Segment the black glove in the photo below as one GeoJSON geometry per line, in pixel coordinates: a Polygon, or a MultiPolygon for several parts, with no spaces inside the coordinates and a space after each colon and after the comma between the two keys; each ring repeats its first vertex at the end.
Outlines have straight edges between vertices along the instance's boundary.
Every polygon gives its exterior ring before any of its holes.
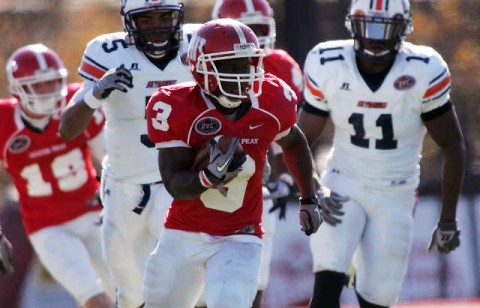
{"type": "Polygon", "coordinates": [[[347,196],[342,196],[334,192],[330,192],[327,188],[321,188],[323,189],[317,193],[321,199],[320,204],[322,216],[325,222],[333,226],[334,226],[341,222],[341,217],[345,214],[342,210],[343,204],[351,199],[347,196]]]}
{"type": "Polygon", "coordinates": [[[276,181],[272,181],[268,182],[265,186],[269,190],[270,194],[269,198],[273,200],[273,206],[269,209],[269,213],[272,213],[278,209],[279,211],[279,219],[286,219],[286,208],[288,200],[291,190],[291,186],[286,182],[282,180],[278,180],[276,181]]]}
{"type": "Polygon", "coordinates": [[[128,89],[125,87],[132,88],[133,86],[133,77],[130,71],[122,64],[122,65],[114,70],[108,70],[105,74],[101,79],[96,82],[92,90],[93,96],[98,99],[101,100],[106,98],[110,95],[112,91],[117,90],[126,93],[128,89]]]}
{"type": "Polygon", "coordinates": [[[460,246],[460,231],[457,226],[457,221],[451,222],[439,222],[433,232],[431,242],[428,248],[428,252],[432,252],[436,251],[442,253],[449,253],[455,249],[460,246]]]}
{"type": "Polygon", "coordinates": [[[319,204],[317,198],[310,198],[304,199],[300,198],[300,209],[299,214],[301,229],[304,233],[308,236],[316,232],[323,221],[319,209],[319,204]]]}
{"type": "Polygon", "coordinates": [[[14,272],[13,261],[13,249],[11,244],[5,236],[0,229],[0,272],[9,274],[14,272]]]}

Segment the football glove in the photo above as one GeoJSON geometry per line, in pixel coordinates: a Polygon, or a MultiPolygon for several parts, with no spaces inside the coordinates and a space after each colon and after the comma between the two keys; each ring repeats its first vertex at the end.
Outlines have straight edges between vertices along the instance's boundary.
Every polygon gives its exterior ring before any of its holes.
{"type": "Polygon", "coordinates": [[[460,231],[457,226],[457,221],[451,222],[439,222],[433,232],[431,242],[428,248],[428,252],[432,252],[449,253],[455,249],[460,246],[460,231]]]}
{"type": "Polygon", "coordinates": [[[9,274],[14,272],[13,261],[13,249],[11,244],[5,236],[0,229],[0,272],[9,274]]]}
{"type": "Polygon", "coordinates": [[[234,178],[242,170],[242,166],[246,160],[246,152],[244,151],[234,153],[235,150],[239,141],[239,138],[232,138],[232,141],[228,147],[227,151],[224,153],[221,152],[216,138],[214,138],[210,141],[211,145],[211,151],[209,164],[205,170],[200,171],[212,185],[218,189],[224,195],[226,195],[225,189],[223,188],[223,184],[234,178]]]}
{"type": "Polygon", "coordinates": [[[101,100],[107,98],[114,90],[118,90],[125,93],[127,92],[127,88],[133,88],[133,82],[132,84],[133,77],[130,71],[122,64],[122,65],[114,70],[108,70],[105,74],[101,79],[96,82],[92,90],[93,95],[96,99],[101,100]]]}
{"type": "Polygon", "coordinates": [[[321,200],[320,202],[321,212],[324,221],[330,225],[335,226],[342,222],[341,217],[345,214],[342,210],[343,204],[351,199],[347,196],[342,196],[334,192],[332,192],[323,187],[321,191],[317,192],[321,200]]]}
{"type": "Polygon", "coordinates": [[[273,200],[273,206],[269,209],[269,213],[272,213],[277,210],[279,211],[279,219],[285,219],[286,215],[286,209],[288,198],[290,194],[291,190],[291,186],[286,182],[282,180],[278,180],[276,181],[272,181],[268,182],[265,186],[269,190],[270,194],[269,198],[273,200]]]}
{"type": "Polygon", "coordinates": [[[322,217],[319,210],[319,204],[317,198],[307,198],[306,199],[300,198],[300,208],[299,215],[301,230],[308,236],[316,232],[323,221],[322,217]]]}

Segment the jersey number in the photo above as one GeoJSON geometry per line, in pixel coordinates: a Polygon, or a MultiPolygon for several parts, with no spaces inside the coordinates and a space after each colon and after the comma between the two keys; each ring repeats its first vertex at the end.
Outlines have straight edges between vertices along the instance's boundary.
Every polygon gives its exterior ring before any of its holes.
{"type": "MultiPolygon", "coordinates": [[[[88,175],[82,153],[78,148],[55,158],[50,165],[53,176],[57,181],[59,190],[65,192],[72,191],[78,189],[88,181],[88,175]]],[[[34,197],[39,197],[52,195],[53,191],[51,183],[45,181],[39,165],[36,163],[27,166],[23,168],[20,174],[22,178],[26,180],[27,184],[27,191],[29,196],[34,197]]]]}
{"type": "MultiPolygon", "coordinates": [[[[392,116],[391,114],[381,114],[376,121],[376,126],[381,128],[382,132],[382,139],[375,140],[375,149],[384,150],[389,150],[397,148],[397,141],[394,137],[393,127],[392,116]]],[[[366,134],[364,126],[364,115],[359,113],[353,113],[348,120],[351,125],[352,123],[355,133],[355,135],[350,136],[351,143],[357,146],[365,148],[369,148],[370,140],[365,138],[366,134]]]]}

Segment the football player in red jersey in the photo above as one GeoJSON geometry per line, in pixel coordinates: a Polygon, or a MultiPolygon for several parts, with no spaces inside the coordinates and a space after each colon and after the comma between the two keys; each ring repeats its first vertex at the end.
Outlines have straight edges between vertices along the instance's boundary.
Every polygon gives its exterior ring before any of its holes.
{"type": "MultiPolygon", "coordinates": [[[[99,185],[90,155],[101,161],[104,154],[102,127],[104,123],[103,115],[99,113],[90,123],[85,133],[70,141],[64,141],[58,133],[59,120],[58,113],[65,103],[79,88],[78,84],[66,84],[67,72],[61,60],[54,51],[41,44],[26,45],[15,51],[7,62],[6,71],[13,98],[0,100],[0,161],[10,176],[18,192],[24,226],[34,249],[43,264],[53,277],[71,293],[79,304],[88,307],[111,307],[114,289],[110,276],[101,254],[101,238],[100,227],[97,223],[101,207],[96,195],[99,185]]],[[[1,253],[1,262],[8,271],[8,254],[1,253]]],[[[3,242],[2,246],[7,247],[4,236],[0,236],[3,242]]]]}
{"type": "Polygon", "coordinates": [[[251,307],[257,291],[259,269],[262,250],[262,179],[267,150],[272,141],[276,140],[284,150],[286,163],[299,187],[301,197],[299,219],[301,229],[308,235],[316,232],[322,220],[319,214],[311,167],[312,158],[304,137],[296,125],[296,97],[289,86],[273,75],[265,74],[261,66],[263,52],[253,31],[242,23],[232,19],[218,19],[206,23],[199,28],[189,47],[189,66],[195,81],[161,88],[153,95],[147,106],[148,137],[155,143],[159,153],[159,166],[166,188],[174,198],[165,221],[166,230],[162,233],[156,248],[147,261],[144,285],[145,307],[174,307],[185,308],[194,306],[204,288],[207,307],[251,307]],[[217,142],[211,141],[210,161],[205,170],[193,171],[192,165],[195,154],[203,144],[219,135],[233,136],[241,145],[245,155],[234,155],[233,146],[223,153],[219,150],[217,142]]]}
{"type": "MultiPolygon", "coordinates": [[[[261,48],[266,52],[263,61],[263,66],[266,73],[270,73],[283,80],[295,93],[300,104],[303,88],[303,76],[299,65],[287,52],[274,46],[276,38],[276,28],[273,10],[267,0],[217,0],[212,11],[212,18],[233,18],[249,26],[256,34],[261,48]]],[[[276,224],[276,217],[270,213],[278,210],[278,219],[285,219],[287,202],[293,188],[293,180],[283,161],[283,154],[281,148],[277,143],[272,142],[269,152],[270,163],[265,166],[272,165],[270,176],[270,168],[266,171],[265,176],[264,211],[262,217],[262,225],[265,231],[263,238],[264,249],[260,273],[259,289],[254,303],[253,308],[261,308],[262,294],[268,285],[270,270],[270,263],[273,246],[273,240],[276,224]]],[[[200,307],[204,303],[198,303],[200,307]]]]}

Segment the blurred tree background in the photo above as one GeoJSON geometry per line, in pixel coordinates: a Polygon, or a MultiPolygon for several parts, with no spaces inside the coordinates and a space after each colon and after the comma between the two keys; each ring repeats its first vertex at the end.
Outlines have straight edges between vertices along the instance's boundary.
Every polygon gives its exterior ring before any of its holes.
{"type": "MultiPolygon", "coordinates": [[[[413,0],[412,4],[415,32],[407,39],[417,44],[430,45],[440,52],[449,65],[453,78],[452,99],[456,106],[468,146],[468,160],[467,175],[463,193],[470,194],[479,192],[480,158],[480,130],[477,125],[480,118],[480,108],[477,104],[480,100],[480,78],[477,74],[480,70],[480,0],[413,0]]],[[[70,73],[69,82],[81,81],[77,73],[77,68],[87,42],[99,34],[111,32],[122,31],[123,27],[120,16],[120,0],[0,0],[0,33],[2,33],[2,43],[0,47],[0,67],[4,67],[9,56],[14,50],[26,44],[41,42],[57,51],[64,61],[70,73]]],[[[277,22],[277,47],[285,49],[302,65],[309,49],[319,42],[324,40],[348,38],[348,33],[344,26],[344,20],[349,4],[349,0],[270,0],[277,22]]],[[[421,193],[439,193],[441,168],[441,155],[431,140],[427,138],[424,148],[424,158],[422,162],[422,183],[420,189],[421,193]]],[[[214,0],[185,0],[185,22],[203,22],[209,19],[214,0]]],[[[5,74],[0,74],[0,97],[9,97],[5,74]]]]}

